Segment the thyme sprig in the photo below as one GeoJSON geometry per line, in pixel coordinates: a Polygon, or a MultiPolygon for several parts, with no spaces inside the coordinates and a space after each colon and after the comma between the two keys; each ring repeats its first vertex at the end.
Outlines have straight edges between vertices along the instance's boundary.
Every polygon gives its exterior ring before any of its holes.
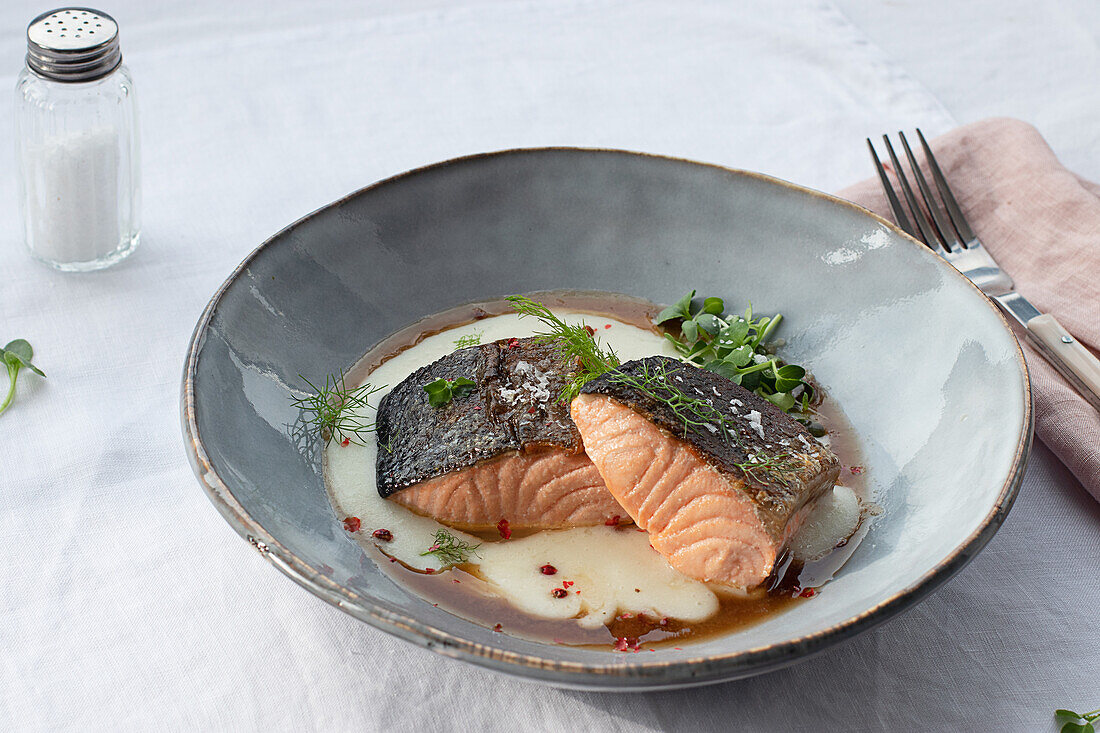
{"type": "Polygon", "coordinates": [[[1100,709],[1095,710],[1087,713],[1079,713],[1065,709],[1059,709],[1055,711],[1055,719],[1061,726],[1061,733],[1095,733],[1095,729],[1094,722],[1100,720],[1100,709]]]}
{"type": "Polygon", "coordinates": [[[425,552],[419,553],[423,556],[434,555],[445,565],[455,565],[466,563],[472,555],[477,555],[476,551],[481,544],[472,545],[458,538],[443,528],[434,532],[433,543],[425,552]]]}
{"type": "Polygon", "coordinates": [[[346,385],[345,372],[326,376],[323,387],[319,387],[303,376],[298,375],[314,392],[293,400],[293,405],[308,414],[305,420],[324,441],[334,438],[339,442],[349,441],[361,445],[365,444],[365,436],[375,430],[375,424],[356,412],[368,406],[368,397],[384,388],[374,387],[369,383],[350,388],[346,385]]]}
{"type": "Polygon", "coordinates": [[[612,370],[620,365],[620,360],[611,348],[601,346],[594,335],[594,331],[583,323],[576,325],[566,324],[544,305],[527,297],[515,295],[506,298],[521,317],[527,316],[536,318],[545,324],[549,330],[535,334],[542,342],[552,344],[558,357],[563,361],[574,361],[577,366],[570,374],[570,380],[560,395],[561,401],[567,402],[573,399],[587,382],[612,370]]]}

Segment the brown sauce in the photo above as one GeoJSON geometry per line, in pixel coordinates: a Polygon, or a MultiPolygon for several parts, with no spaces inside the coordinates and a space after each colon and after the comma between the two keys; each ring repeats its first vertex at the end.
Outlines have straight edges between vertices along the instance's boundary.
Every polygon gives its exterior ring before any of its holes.
{"type": "MultiPolygon", "coordinates": [[[[819,422],[828,432],[831,448],[841,461],[842,471],[838,483],[854,490],[865,509],[856,532],[826,556],[803,565],[780,561],[776,575],[763,588],[744,594],[716,590],[719,600],[719,611],[701,622],[684,622],[623,612],[607,625],[588,630],[571,620],[553,620],[526,614],[513,606],[478,576],[476,565],[466,565],[430,575],[391,561],[378,549],[370,546],[384,574],[436,606],[461,617],[503,633],[539,642],[605,650],[609,647],[640,652],[678,646],[742,630],[800,603],[812,601],[853,553],[869,529],[867,481],[854,431],[837,405],[827,398],[817,409],[819,422]]],[[[349,371],[349,380],[363,381],[369,373],[389,359],[432,335],[485,318],[514,312],[507,301],[498,300],[461,306],[427,317],[379,342],[349,371]]],[[[661,309],[652,303],[626,295],[591,292],[552,291],[531,296],[550,307],[613,318],[657,332],[651,321],[661,309]]],[[[476,532],[484,541],[500,541],[492,532],[476,532]]],[[[624,523],[620,531],[637,531],[635,527],[624,523]]]]}

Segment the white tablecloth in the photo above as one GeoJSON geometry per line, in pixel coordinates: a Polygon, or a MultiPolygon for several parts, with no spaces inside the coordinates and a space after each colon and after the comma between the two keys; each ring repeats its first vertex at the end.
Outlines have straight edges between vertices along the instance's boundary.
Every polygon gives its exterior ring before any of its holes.
{"type": "MultiPolygon", "coordinates": [[[[28,338],[48,379],[22,378],[16,403],[0,421],[0,730],[274,729],[279,730],[688,730],[1053,729],[1053,708],[1100,706],[1100,509],[1041,445],[1037,446],[1017,505],[986,551],[943,589],[905,615],[786,671],[703,689],[626,697],[541,688],[436,656],[355,621],[292,584],[238,538],[202,494],[185,461],[178,421],[178,384],[187,340],[200,311],[218,284],[256,244],[297,217],[384,176],[446,157],[500,148],[557,144],[618,147],[678,155],[761,171],[831,191],[870,174],[863,136],[919,125],[930,134],[985,115],[1012,114],[1037,124],[1071,168],[1100,180],[1096,78],[1100,8],[1095,2],[792,0],[776,3],[447,0],[404,2],[118,2],[103,7],[120,21],[124,54],[138,85],[144,153],[144,235],[136,256],[109,271],[81,276],[57,274],[31,261],[23,251],[10,164],[0,165],[0,339],[28,338]]],[[[0,85],[10,88],[23,60],[25,23],[47,6],[18,0],[0,6],[0,85]]],[[[0,149],[11,149],[11,106],[0,103],[0,149]]]]}

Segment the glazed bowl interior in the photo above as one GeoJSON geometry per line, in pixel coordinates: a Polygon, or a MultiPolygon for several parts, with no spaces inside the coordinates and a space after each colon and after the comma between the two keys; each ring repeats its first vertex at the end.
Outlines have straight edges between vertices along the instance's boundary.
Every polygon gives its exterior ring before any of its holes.
{"type": "Polygon", "coordinates": [[[1002,318],[977,290],[930,252],[885,223],[853,205],[766,177],[686,161],[613,151],[542,149],[475,156],[421,169],[362,190],[286,228],[255,251],[216,294],[196,329],[186,368],[182,409],[187,448],[201,483],[226,519],[262,553],[306,588],[373,625],[451,656],[554,684],[611,689],[639,689],[702,683],[751,674],[791,662],[872,625],[921,598],[963,565],[997,529],[1015,494],[1030,441],[1030,401],[1023,359],[1002,318]],[[787,357],[806,364],[851,421],[864,453],[866,473],[882,512],[849,562],[819,596],[748,629],[674,650],[632,655],[546,645],[503,635],[439,610],[381,574],[343,530],[326,497],[317,446],[298,429],[289,390],[305,387],[299,375],[323,375],[347,368],[381,339],[427,315],[508,294],[560,289],[622,293],[668,304],[690,289],[782,315],[787,357]]]}

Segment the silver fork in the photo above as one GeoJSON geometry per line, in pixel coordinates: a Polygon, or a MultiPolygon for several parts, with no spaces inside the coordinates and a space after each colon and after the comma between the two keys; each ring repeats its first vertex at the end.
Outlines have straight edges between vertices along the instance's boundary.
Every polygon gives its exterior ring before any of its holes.
{"type": "Polygon", "coordinates": [[[917,133],[930,172],[943,202],[943,208],[938,204],[903,132],[898,135],[924,204],[921,208],[888,136],[882,136],[903,196],[912,215],[911,221],[898,198],[869,137],[867,142],[875,167],[892,210],[900,227],[915,238],[922,241],[956,268],[1021,325],[1028,340],[1075,388],[1095,408],[1100,411],[1100,361],[1060,325],[1053,315],[1041,313],[1015,290],[1012,278],[998,266],[972,231],[946,181],[920,129],[917,133]]]}

